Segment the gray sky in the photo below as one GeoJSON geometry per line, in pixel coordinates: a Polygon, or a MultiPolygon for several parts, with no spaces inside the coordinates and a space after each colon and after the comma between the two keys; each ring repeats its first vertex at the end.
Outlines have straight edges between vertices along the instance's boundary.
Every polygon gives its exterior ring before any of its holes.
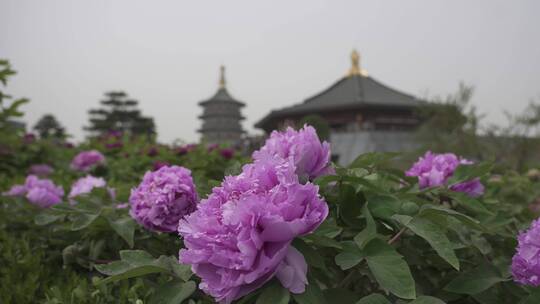
{"type": "Polygon", "coordinates": [[[326,88],[347,72],[351,48],[357,48],[362,56],[362,65],[374,78],[396,89],[419,96],[448,94],[456,91],[459,80],[477,87],[473,102],[490,122],[503,122],[502,109],[518,112],[533,98],[540,96],[540,1],[433,1],[316,1],[208,1],[62,0],[0,0],[0,58],[8,58],[19,73],[7,87],[12,95],[29,97],[32,102],[24,107],[25,119],[31,127],[44,113],[53,113],[78,140],[85,136],[81,128],[87,121],[87,109],[96,106],[105,91],[123,89],[139,101],[144,114],[154,117],[161,141],[169,142],[176,138],[197,141],[198,115],[202,112],[196,103],[212,95],[217,88],[219,64],[227,65],[228,87],[233,96],[246,103],[244,128],[253,131],[252,125],[272,109],[294,104],[326,88]]]}

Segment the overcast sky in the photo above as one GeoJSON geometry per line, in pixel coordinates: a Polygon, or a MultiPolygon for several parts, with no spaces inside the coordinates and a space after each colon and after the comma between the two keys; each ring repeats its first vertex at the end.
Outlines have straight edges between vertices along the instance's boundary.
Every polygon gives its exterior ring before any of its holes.
{"type": "Polygon", "coordinates": [[[233,96],[246,103],[244,127],[253,133],[253,124],[273,109],[297,103],[329,86],[345,74],[350,65],[349,54],[354,47],[362,54],[362,65],[374,78],[396,89],[422,97],[427,95],[444,95],[455,92],[460,81],[476,86],[473,102],[492,122],[503,121],[502,109],[518,112],[532,99],[540,97],[540,1],[433,1],[316,1],[215,1],[55,0],[0,0],[0,58],[8,58],[18,72],[8,86],[9,94],[31,98],[31,103],[23,107],[26,122],[31,126],[44,114],[52,112],[76,139],[84,138],[82,127],[88,121],[87,110],[96,106],[106,90],[123,90],[139,101],[144,114],[154,117],[161,141],[168,142],[178,138],[188,141],[197,141],[200,111],[197,102],[212,95],[217,88],[219,65],[226,65],[229,90],[233,96]]]}

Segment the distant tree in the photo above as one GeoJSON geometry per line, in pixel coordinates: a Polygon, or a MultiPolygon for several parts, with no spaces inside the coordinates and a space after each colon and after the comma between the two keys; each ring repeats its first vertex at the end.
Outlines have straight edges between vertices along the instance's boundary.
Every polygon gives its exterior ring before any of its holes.
{"type": "Polygon", "coordinates": [[[4,176],[12,176],[20,172],[20,168],[26,165],[27,159],[26,155],[22,155],[17,152],[22,143],[21,138],[25,130],[25,126],[18,119],[24,115],[19,108],[30,100],[25,98],[14,98],[5,91],[9,78],[16,74],[7,60],[0,59],[0,180],[7,180],[4,176]]]}
{"type": "Polygon", "coordinates": [[[422,150],[428,149],[437,152],[451,152],[477,159],[482,159],[485,151],[478,137],[479,125],[482,116],[478,115],[474,106],[470,105],[470,101],[474,91],[473,87],[460,83],[459,87],[457,92],[449,95],[444,98],[436,97],[429,102],[420,107],[417,114],[423,122],[417,133],[418,138],[423,145],[422,150]]]}
{"type": "Polygon", "coordinates": [[[65,128],[61,126],[61,125],[52,114],[46,114],[39,120],[33,128],[39,135],[42,138],[61,138],[65,137],[65,128]]]}
{"type": "Polygon", "coordinates": [[[313,114],[314,115],[309,115],[302,118],[298,124],[298,128],[299,128],[303,127],[305,123],[306,124],[310,125],[316,130],[317,134],[321,140],[328,140],[330,135],[330,129],[329,125],[325,119],[319,115],[313,114]]]}
{"type": "Polygon", "coordinates": [[[538,153],[540,149],[540,104],[533,100],[528,105],[521,113],[513,114],[506,112],[507,126],[489,125],[485,128],[484,136],[491,144],[495,146],[494,153],[496,159],[503,159],[513,168],[519,171],[524,171],[532,167],[537,167],[540,160],[538,153]]]}
{"type": "Polygon", "coordinates": [[[105,93],[106,99],[100,102],[102,107],[98,109],[93,109],[89,110],[89,119],[90,125],[84,128],[93,135],[100,135],[113,130],[122,132],[127,134],[138,135],[150,135],[155,134],[155,126],[153,118],[143,116],[138,108],[137,110],[138,101],[128,98],[127,94],[121,91],[113,91],[105,93]]]}

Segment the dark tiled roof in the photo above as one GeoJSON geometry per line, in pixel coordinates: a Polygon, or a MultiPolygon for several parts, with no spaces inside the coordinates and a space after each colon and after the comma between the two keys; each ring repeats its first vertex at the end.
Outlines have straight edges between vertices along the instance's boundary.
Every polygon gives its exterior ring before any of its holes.
{"type": "Polygon", "coordinates": [[[290,115],[297,115],[315,113],[328,110],[350,109],[362,107],[376,106],[385,107],[400,107],[411,108],[420,105],[422,102],[413,96],[398,91],[388,87],[368,76],[358,75],[351,75],[341,79],[327,89],[320,93],[307,99],[303,103],[273,111],[254,125],[260,128],[273,118],[284,117],[290,115]]]}
{"type": "Polygon", "coordinates": [[[206,104],[213,102],[233,103],[238,105],[242,107],[246,105],[242,102],[235,99],[230,95],[226,89],[227,88],[219,88],[217,92],[210,99],[199,102],[199,104],[204,106],[206,104]]]}

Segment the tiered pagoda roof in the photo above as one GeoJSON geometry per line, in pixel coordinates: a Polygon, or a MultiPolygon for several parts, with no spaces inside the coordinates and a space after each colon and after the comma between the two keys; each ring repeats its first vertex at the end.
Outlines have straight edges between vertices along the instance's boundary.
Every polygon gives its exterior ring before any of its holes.
{"type": "Polygon", "coordinates": [[[347,75],[340,79],[325,90],[305,100],[299,104],[273,111],[255,124],[256,127],[264,129],[271,121],[283,119],[292,116],[296,116],[313,114],[331,111],[345,110],[355,110],[365,108],[383,108],[387,107],[398,108],[415,108],[423,102],[410,95],[399,91],[389,87],[376,80],[368,75],[367,71],[361,69],[359,64],[360,56],[355,50],[351,56],[352,65],[347,75]]]}

